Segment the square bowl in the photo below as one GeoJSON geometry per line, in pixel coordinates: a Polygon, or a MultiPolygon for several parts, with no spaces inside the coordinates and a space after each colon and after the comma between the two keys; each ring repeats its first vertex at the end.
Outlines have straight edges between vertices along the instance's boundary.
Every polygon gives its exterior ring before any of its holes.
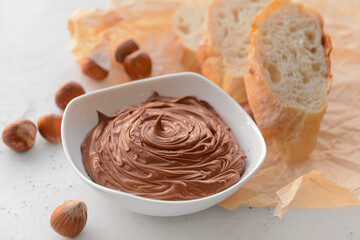
{"type": "Polygon", "coordinates": [[[87,185],[104,197],[105,201],[131,211],[143,214],[157,216],[173,216],[189,214],[206,209],[222,201],[238,190],[256,172],[263,162],[266,154],[266,147],[264,139],[256,125],[249,115],[244,111],[240,105],[236,102],[220,88],[199,74],[191,73],[176,73],[127,83],[85,94],[72,100],[68,105],[63,115],[61,135],[65,154],[76,173],[87,185]],[[152,94],[156,90],[160,95],[173,97],[194,96],[201,100],[207,101],[218,113],[230,128],[239,143],[242,150],[246,156],[246,170],[238,182],[232,186],[220,192],[210,196],[193,200],[179,201],[171,201],[151,199],[137,196],[105,187],[93,182],[87,174],[83,165],[80,147],[86,135],[97,123],[97,110],[109,115],[122,108],[136,105],[146,101],[152,94]]]}

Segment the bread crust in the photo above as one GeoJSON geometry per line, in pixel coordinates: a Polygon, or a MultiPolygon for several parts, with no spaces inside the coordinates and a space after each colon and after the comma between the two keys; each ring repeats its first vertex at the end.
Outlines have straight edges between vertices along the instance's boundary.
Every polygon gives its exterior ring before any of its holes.
{"type": "MultiPolygon", "coordinates": [[[[249,103],[254,115],[255,120],[262,133],[267,140],[272,140],[285,162],[290,164],[295,163],[307,158],[316,146],[321,121],[326,111],[327,105],[327,96],[321,109],[315,112],[311,112],[304,110],[288,106],[283,103],[276,97],[268,83],[262,67],[263,62],[257,51],[256,40],[258,32],[257,27],[259,22],[266,18],[269,13],[277,10],[281,4],[286,4],[290,2],[289,0],[274,0],[267,5],[265,9],[254,18],[251,30],[251,41],[246,66],[245,85],[249,103]]],[[[313,9],[306,7],[308,9],[317,15],[321,24],[322,36],[322,43],[324,50],[326,62],[328,69],[328,93],[332,84],[332,75],[330,69],[331,64],[330,59],[330,55],[332,47],[330,37],[324,32],[323,19],[318,12],[313,9]]],[[[305,7],[301,3],[301,7],[305,7]]]]}
{"type": "Polygon", "coordinates": [[[184,33],[181,33],[181,22],[185,20],[179,20],[182,18],[187,20],[191,19],[193,20],[187,24],[193,25],[187,31],[191,30],[187,34],[194,36],[201,34],[203,30],[204,16],[206,12],[210,0],[193,0],[191,1],[184,1],[183,5],[176,11],[173,17],[174,31],[177,37],[182,48],[181,57],[181,64],[188,70],[195,72],[201,73],[201,67],[197,57],[197,46],[200,40],[195,38],[191,40],[191,44],[189,44],[189,40],[183,39],[184,33]],[[191,18],[194,17],[195,19],[191,18]]]}
{"type": "Polygon", "coordinates": [[[193,50],[187,47],[181,42],[182,48],[181,58],[181,62],[182,66],[183,66],[190,71],[194,72],[201,73],[201,68],[200,63],[197,58],[197,55],[196,50],[193,50]]]}
{"type": "Polygon", "coordinates": [[[244,76],[240,76],[231,71],[231,69],[227,66],[222,57],[215,47],[214,40],[212,39],[212,35],[209,28],[211,19],[209,15],[214,10],[221,1],[213,1],[209,6],[207,15],[205,18],[205,25],[202,37],[202,40],[199,45],[197,51],[197,56],[200,63],[201,69],[201,73],[207,78],[216,84],[220,87],[226,92],[236,101],[241,104],[247,103],[247,99],[244,82],[244,76]],[[214,63],[218,64],[215,67],[214,63]]]}

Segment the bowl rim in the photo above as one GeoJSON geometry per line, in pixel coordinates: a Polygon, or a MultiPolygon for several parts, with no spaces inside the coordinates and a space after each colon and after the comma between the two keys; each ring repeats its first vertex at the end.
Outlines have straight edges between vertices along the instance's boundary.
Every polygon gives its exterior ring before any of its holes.
{"type": "Polygon", "coordinates": [[[188,204],[205,201],[216,197],[220,195],[223,195],[240,185],[240,187],[254,175],[263,163],[266,157],[267,149],[264,138],[259,129],[254,121],[241,106],[231,97],[215,84],[201,75],[193,72],[183,72],[179,73],[172,73],[129,82],[96,90],[82,95],[71,100],[64,111],[61,127],[62,144],[65,155],[70,163],[70,164],[77,174],[83,181],[96,189],[96,190],[112,194],[116,194],[140,200],[142,200],[154,203],[174,205],[184,204],[188,204]],[[233,185],[217,193],[204,197],[188,200],[162,200],[143,197],[113,189],[103,186],[89,179],[78,169],[73,160],[67,146],[66,139],[65,129],[67,125],[68,108],[69,110],[73,104],[85,98],[105,92],[133,85],[139,85],[146,82],[159,81],[168,78],[177,77],[180,76],[194,77],[198,80],[205,81],[222,92],[226,96],[229,101],[235,102],[240,110],[244,112],[247,119],[251,121],[252,128],[260,138],[260,144],[263,150],[260,156],[260,159],[246,177],[241,176],[239,181],[233,185]]]}

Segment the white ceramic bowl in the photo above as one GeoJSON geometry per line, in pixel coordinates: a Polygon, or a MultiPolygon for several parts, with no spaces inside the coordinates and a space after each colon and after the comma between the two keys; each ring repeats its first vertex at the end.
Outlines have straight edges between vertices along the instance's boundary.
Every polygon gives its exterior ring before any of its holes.
{"type": "Polygon", "coordinates": [[[75,171],[84,182],[99,193],[110,203],[129,210],[147,215],[162,216],[173,216],[189,214],[208,208],[222,201],[238,190],[258,169],[264,160],[266,153],[266,146],[263,138],[257,126],[244,110],[231,97],[210,81],[200,75],[193,73],[178,73],[136,81],[92,92],[81,96],[71,101],[64,112],[62,123],[62,142],[65,153],[75,171]],[[176,97],[188,95],[194,96],[211,104],[232,130],[246,156],[246,170],[239,182],[221,192],[201,199],[182,201],[168,201],[149,199],[110,189],[93,182],[86,173],[82,161],[80,146],[86,135],[97,123],[96,109],[109,115],[121,108],[142,103],[151,95],[153,91],[157,91],[160,95],[176,97]]]}

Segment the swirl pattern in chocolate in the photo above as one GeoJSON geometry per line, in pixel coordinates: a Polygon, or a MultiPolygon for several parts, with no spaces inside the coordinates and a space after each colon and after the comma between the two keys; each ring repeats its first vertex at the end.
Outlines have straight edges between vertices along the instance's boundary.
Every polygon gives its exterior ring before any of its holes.
{"type": "Polygon", "coordinates": [[[99,122],[88,134],[81,147],[85,169],[92,180],[100,185],[139,196],[163,200],[189,200],[205,197],[219,192],[237,183],[245,170],[245,156],[230,129],[216,112],[208,103],[189,96],[179,98],[165,97],[155,94],[147,101],[139,105],[120,110],[109,117],[98,112],[99,122]]]}

